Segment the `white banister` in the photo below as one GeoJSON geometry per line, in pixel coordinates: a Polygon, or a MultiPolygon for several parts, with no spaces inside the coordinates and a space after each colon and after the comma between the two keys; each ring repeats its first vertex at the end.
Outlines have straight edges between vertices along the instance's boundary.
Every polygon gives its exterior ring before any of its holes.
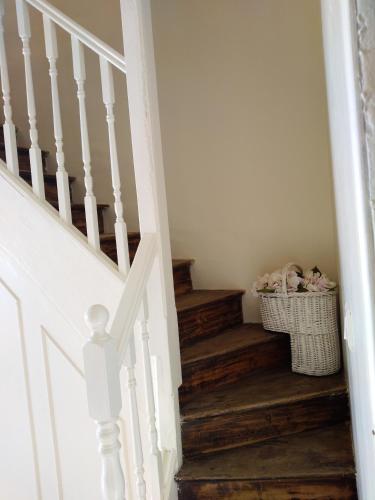
{"type": "Polygon", "coordinates": [[[143,366],[145,389],[145,395],[147,411],[147,416],[149,439],[150,443],[153,492],[153,500],[162,500],[163,482],[163,478],[162,459],[158,442],[158,433],[156,425],[156,414],[154,394],[154,388],[151,364],[151,357],[149,343],[150,336],[149,331],[149,313],[146,293],[140,311],[138,322],[138,326],[141,339],[143,366]]]}
{"type": "Polygon", "coordinates": [[[120,367],[120,361],[115,341],[110,337],[106,331],[109,315],[105,307],[100,305],[95,305],[90,307],[85,316],[86,322],[91,334],[90,340],[84,345],[83,352],[89,411],[90,415],[97,423],[97,434],[102,464],[101,486],[104,500],[125,500],[125,490],[124,477],[121,465],[120,454],[119,429],[117,423],[122,405],[119,373],[120,367]]]}
{"type": "Polygon", "coordinates": [[[97,206],[96,198],[93,191],[93,180],[91,170],[91,159],[88,129],[87,115],[85,99],[86,99],[85,88],[86,73],[83,46],[78,38],[71,36],[73,63],[73,68],[74,76],[77,86],[77,94],[79,105],[80,124],[81,138],[82,156],[84,171],[84,180],[86,191],[84,200],[86,217],[87,235],[89,243],[96,249],[100,249],[100,245],[98,221],[97,206]]]}
{"type": "Polygon", "coordinates": [[[139,312],[140,307],[156,254],[157,246],[155,234],[143,234],[134,259],[125,283],[123,292],[118,305],[112,324],[110,333],[113,338],[117,340],[121,359],[123,359],[131,337],[133,334],[133,328],[139,312]]]}
{"type": "Polygon", "coordinates": [[[136,357],[134,339],[134,335],[132,335],[129,341],[124,360],[124,364],[127,375],[127,387],[128,405],[130,416],[130,421],[132,441],[135,480],[137,500],[146,500],[146,485],[144,477],[144,464],[141,434],[136,389],[136,384],[135,367],[136,357]]]}
{"type": "Polygon", "coordinates": [[[101,77],[103,101],[106,108],[106,117],[108,129],[108,133],[110,156],[111,170],[114,200],[114,206],[116,218],[115,225],[115,231],[117,255],[119,270],[126,275],[130,267],[129,260],[129,253],[127,229],[123,214],[123,206],[121,198],[121,184],[118,157],[115,124],[114,108],[115,100],[112,66],[104,57],[100,57],[100,63],[101,77]]]}
{"type": "Polygon", "coordinates": [[[5,45],[4,30],[5,0],[0,0],[0,68],[2,92],[4,105],[3,106],[5,123],[3,125],[3,131],[6,157],[7,167],[13,174],[18,175],[19,171],[16,137],[16,131],[12,116],[12,111],[10,93],[10,86],[8,68],[5,45]]]}
{"type": "Polygon", "coordinates": [[[102,56],[121,71],[125,73],[126,71],[125,57],[119,53],[107,44],[94,35],[59,10],[48,2],[44,0],[26,0],[30,5],[45,15],[65,31],[79,40],[86,46],[101,56],[102,56]]]}
{"type": "Polygon", "coordinates": [[[157,233],[157,257],[155,261],[155,270],[150,277],[146,290],[153,303],[150,312],[150,321],[156,330],[157,341],[152,344],[153,352],[163,368],[158,390],[158,418],[161,448],[175,451],[178,462],[182,461],[180,428],[178,404],[178,388],[181,383],[181,367],[177,318],[173,285],[172,265],[163,161],[158,102],[150,0],[120,0],[122,16],[124,46],[127,64],[127,86],[131,134],[140,228],[141,236],[145,233],[157,233]]]}
{"type": "Polygon", "coordinates": [[[57,44],[56,29],[54,23],[44,14],[43,19],[45,39],[46,55],[50,67],[49,71],[51,83],[51,88],[52,106],[56,153],[57,169],[56,176],[58,196],[59,211],[62,218],[68,223],[72,222],[69,182],[68,174],[65,168],[65,159],[63,149],[63,137],[61,113],[57,75],[58,75],[57,68],[58,49],[57,44]]]}
{"type": "Polygon", "coordinates": [[[29,14],[27,5],[24,0],[16,0],[16,4],[18,27],[19,35],[22,42],[22,50],[24,58],[26,89],[28,114],[30,129],[30,138],[31,142],[30,153],[30,163],[32,179],[32,186],[36,195],[43,199],[45,198],[42,157],[38,141],[38,135],[36,115],[36,109],[34,89],[32,72],[30,43],[31,33],[29,14]]]}

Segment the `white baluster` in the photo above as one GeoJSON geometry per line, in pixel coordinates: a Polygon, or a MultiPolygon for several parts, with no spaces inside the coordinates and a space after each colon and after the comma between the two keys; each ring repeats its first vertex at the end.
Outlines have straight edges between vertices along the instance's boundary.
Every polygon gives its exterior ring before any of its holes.
{"type": "Polygon", "coordinates": [[[4,35],[4,17],[5,11],[4,0],[0,0],[0,66],[1,82],[4,105],[3,106],[5,122],[3,125],[3,130],[7,167],[13,174],[18,175],[19,171],[16,137],[16,132],[12,117],[12,111],[10,93],[10,87],[4,35]]]}
{"type": "Polygon", "coordinates": [[[144,478],[143,454],[141,437],[138,406],[136,392],[135,363],[136,358],[135,353],[134,337],[133,335],[129,342],[129,343],[124,362],[127,374],[128,384],[127,392],[128,398],[128,403],[130,411],[130,421],[133,449],[134,471],[136,479],[137,497],[138,500],[146,500],[146,484],[144,478]]]}
{"type": "Polygon", "coordinates": [[[162,460],[158,442],[158,434],[156,424],[156,416],[153,381],[151,365],[151,358],[149,346],[149,318],[147,298],[145,295],[141,308],[138,321],[142,344],[143,367],[146,390],[146,399],[148,423],[148,427],[151,450],[152,482],[154,495],[153,500],[162,499],[163,477],[162,460]]]}
{"type": "Polygon", "coordinates": [[[46,55],[49,62],[49,71],[51,82],[51,90],[53,118],[56,152],[57,170],[56,175],[59,209],[61,217],[67,222],[72,223],[69,181],[68,174],[65,168],[65,159],[63,149],[63,138],[61,112],[57,76],[58,78],[57,66],[58,50],[55,24],[44,14],[43,19],[45,39],[46,55]]]}
{"type": "Polygon", "coordinates": [[[115,228],[116,244],[119,270],[127,274],[129,267],[129,254],[127,229],[123,214],[123,206],[121,198],[121,185],[119,168],[115,127],[115,118],[114,113],[115,95],[114,91],[112,67],[108,61],[101,56],[100,64],[103,101],[106,108],[106,117],[108,129],[111,169],[114,200],[114,205],[116,217],[115,228]]]}
{"type": "Polygon", "coordinates": [[[42,199],[46,198],[45,197],[42,157],[38,141],[38,136],[35,99],[31,61],[31,56],[30,43],[31,33],[28,6],[24,0],[16,0],[16,4],[18,27],[19,35],[22,41],[22,50],[24,58],[27,102],[28,114],[30,129],[30,134],[31,146],[29,151],[33,191],[42,199]]]}
{"type": "Polygon", "coordinates": [[[97,205],[95,196],[93,192],[93,180],[91,170],[91,160],[86,108],[85,97],[85,86],[86,74],[83,47],[81,43],[76,37],[71,36],[72,47],[74,78],[77,84],[77,95],[79,103],[82,155],[84,170],[85,174],[84,178],[86,193],[84,201],[85,205],[87,232],[87,236],[90,244],[96,249],[100,249],[99,231],[98,224],[97,205]]]}
{"type": "Polygon", "coordinates": [[[90,415],[97,423],[97,434],[102,464],[101,486],[104,500],[125,500],[125,489],[124,478],[120,460],[120,454],[119,429],[117,423],[122,404],[119,373],[120,367],[120,361],[115,341],[105,332],[109,316],[105,307],[100,305],[93,305],[87,312],[85,319],[91,333],[91,338],[84,346],[83,351],[89,410],[90,415]]]}

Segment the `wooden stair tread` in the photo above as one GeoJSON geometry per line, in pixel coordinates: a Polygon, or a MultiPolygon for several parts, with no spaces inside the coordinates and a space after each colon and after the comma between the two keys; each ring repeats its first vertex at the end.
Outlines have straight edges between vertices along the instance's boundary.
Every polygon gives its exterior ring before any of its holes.
{"type": "Polygon", "coordinates": [[[194,259],[180,258],[178,259],[172,259],[174,268],[184,267],[188,265],[190,266],[191,265],[194,263],[194,259]]]}
{"type": "MultiPolygon", "coordinates": [[[[111,242],[116,240],[115,235],[114,233],[106,233],[101,235],[100,236],[100,240],[103,241],[109,241],[111,242]]],[[[128,233],[128,239],[140,239],[140,236],[139,232],[135,232],[131,231],[129,232],[128,233]]]]}
{"type": "Polygon", "coordinates": [[[220,452],[213,455],[205,455],[185,460],[181,469],[176,477],[177,481],[184,481],[251,480],[256,481],[278,479],[320,479],[324,478],[350,476],[354,475],[354,467],[350,428],[349,423],[345,422],[332,426],[283,437],[245,447],[220,452]]]}
{"type": "MultiPolygon", "coordinates": [[[[31,171],[27,170],[20,170],[19,174],[23,179],[28,178],[26,179],[31,179],[31,171]]],[[[43,175],[45,181],[51,181],[56,182],[56,175],[54,174],[49,174],[44,172],[43,175]]],[[[74,182],[76,179],[76,177],[72,176],[69,175],[69,182],[70,184],[74,182]]]]}
{"type": "MultiPolygon", "coordinates": [[[[79,210],[84,211],[85,209],[85,205],[82,203],[71,203],[71,209],[74,210],[79,210]]],[[[97,203],[97,208],[101,210],[103,210],[109,208],[110,205],[108,204],[103,204],[97,203]]],[[[50,202],[51,205],[58,210],[58,202],[50,202]]]]}
{"type": "MultiPolygon", "coordinates": [[[[18,153],[23,154],[29,154],[30,148],[25,146],[18,146],[17,144],[17,149],[18,153]]],[[[44,158],[48,157],[50,154],[50,152],[46,150],[41,150],[41,153],[44,158]]],[[[5,152],[5,146],[4,142],[1,141],[0,144],[0,150],[4,150],[5,152]]]]}
{"type": "Polygon", "coordinates": [[[244,294],[244,290],[194,290],[190,292],[176,297],[176,306],[178,312],[182,312],[188,310],[192,310],[208,304],[217,302],[224,301],[229,298],[241,296],[244,294]]]}
{"type": "Polygon", "coordinates": [[[187,346],[182,349],[181,358],[182,365],[199,361],[212,357],[261,344],[278,341],[283,334],[275,334],[265,331],[261,325],[249,323],[243,324],[227,329],[215,336],[207,339],[198,340],[192,345],[187,346]]]}
{"type": "Polygon", "coordinates": [[[304,401],[315,398],[345,394],[347,389],[343,373],[325,377],[311,377],[294,374],[288,367],[284,367],[264,372],[257,372],[237,382],[215,390],[204,390],[192,396],[181,410],[183,422],[248,410],[253,410],[284,404],[291,404],[297,401],[304,401]]]}

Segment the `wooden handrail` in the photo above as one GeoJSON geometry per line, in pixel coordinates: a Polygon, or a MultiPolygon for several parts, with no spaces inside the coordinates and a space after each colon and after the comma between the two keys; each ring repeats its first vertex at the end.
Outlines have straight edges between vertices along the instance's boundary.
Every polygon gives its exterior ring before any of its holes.
{"type": "Polygon", "coordinates": [[[86,46],[107,60],[121,71],[126,74],[126,64],[124,56],[87,30],[45,0],[26,0],[26,2],[52,20],[56,24],[60,26],[61,28],[80,40],[86,46]]]}
{"type": "Polygon", "coordinates": [[[117,340],[120,357],[122,361],[123,359],[131,336],[133,332],[133,328],[138,315],[143,298],[144,298],[145,290],[155,257],[157,248],[157,244],[156,235],[151,233],[143,234],[134,259],[126,280],[123,292],[119,302],[111,328],[110,336],[117,340]]]}

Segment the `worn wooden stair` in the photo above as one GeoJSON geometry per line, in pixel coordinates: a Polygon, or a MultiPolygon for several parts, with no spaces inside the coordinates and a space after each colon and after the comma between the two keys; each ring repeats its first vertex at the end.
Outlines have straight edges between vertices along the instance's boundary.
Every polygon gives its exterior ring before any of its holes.
{"type": "MultiPolygon", "coordinates": [[[[180,400],[184,464],[176,476],[180,500],[352,500],[357,499],[350,429],[347,391],[343,373],[320,379],[293,374],[290,370],[290,354],[288,335],[267,332],[259,325],[243,323],[242,300],[243,290],[193,290],[190,268],[193,262],[189,259],[173,259],[173,273],[179,328],[183,384],[180,389],[180,400]]],[[[116,263],[116,243],[114,234],[105,232],[104,213],[109,205],[98,205],[98,215],[101,250],[116,263]]],[[[56,177],[46,172],[47,152],[43,152],[44,175],[46,198],[54,208],[58,209],[56,177]]],[[[84,204],[72,203],[73,224],[85,235],[86,227],[84,204]]],[[[20,162],[20,176],[31,185],[27,148],[19,148],[20,162]]],[[[130,259],[134,258],[140,239],[139,233],[131,231],[128,235],[130,259]]],[[[0,157],[4,158],[4,151],[0,129],[0,157]]],[[[75,181],[75,177],[69,177],[70,187],[75,181]]]]}
{"type": "Polygon", "coordinates": [[[216,499],[237,500],[351,500],[357,499],[349,426],[345,422],[337,425],[283,437],[229,451],[202,456],[194,459],[186,459],[182,468],[177,477],[179,485],[180,498],[185,500],[212,500],[216,499]]]}

